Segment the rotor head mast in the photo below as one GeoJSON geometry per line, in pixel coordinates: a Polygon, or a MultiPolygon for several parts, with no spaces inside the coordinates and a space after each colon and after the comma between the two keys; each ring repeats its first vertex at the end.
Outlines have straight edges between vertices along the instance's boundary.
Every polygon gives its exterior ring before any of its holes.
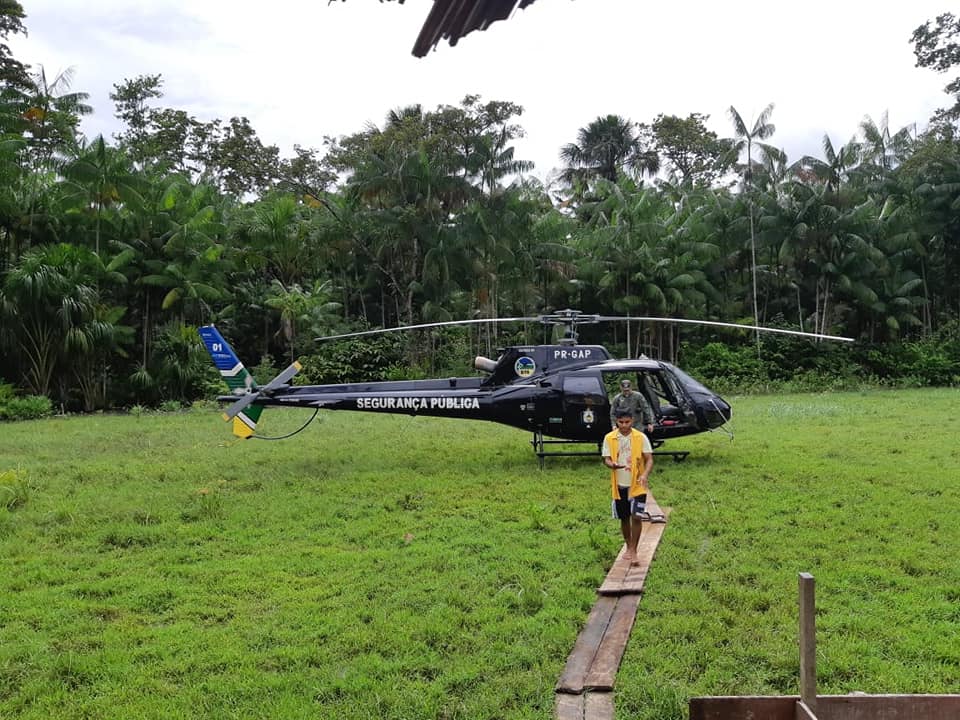
{"type": "Polygon", "coordinates": [[[570,308],[539,316],[539,321],[545,325],[561,326],[565,328],[563,336],[559,341],[559,345],[572,346],[577,344],[578,334],[575,328],[579,325],[586,324],[596,324],[600,322],[600,315],[586,314],[570,308]]]}

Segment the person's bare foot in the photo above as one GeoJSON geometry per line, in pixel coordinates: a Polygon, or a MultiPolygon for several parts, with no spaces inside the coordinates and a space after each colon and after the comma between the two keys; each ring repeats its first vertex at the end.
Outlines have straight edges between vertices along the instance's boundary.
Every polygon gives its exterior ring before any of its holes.
{"type": "Polygon", "coordinates": [[[636,554],[628,550],[627,549],[624,553],[623,558],[626,562],[632,565],[636,563],[636,554]]]}
{"type": "Polygon", "coordinates": [[[638,558],[634,555],[630,561],[630,565],[633,567],[639,566],[641,564],[639,558],[638,558]]]}

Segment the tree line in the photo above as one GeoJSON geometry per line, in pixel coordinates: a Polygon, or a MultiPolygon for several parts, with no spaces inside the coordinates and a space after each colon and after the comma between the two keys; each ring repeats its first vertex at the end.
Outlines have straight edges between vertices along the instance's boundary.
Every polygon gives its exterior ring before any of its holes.
{"type": "MultiPolygon", "coordinates": [[[[115,137],[86,139],[78,130],[82,117],[94,111],[68,71],[50,79],[42,67],[28,68],[0,45],[0,379],[65,408],[89,410],[200,397],[214,382],[194,328],[215,321],[243,356],[269,367],[298,356],[315,357],[313,379],[339,379],[358,367],[395,366],[391,372],[414,374],[457,366],[475,350],[492,354],[513,329],[493,326],[419,334],[415,339],[333,349],[340,366],[317,354],[315,336],[344,331],[449,320],[534,315],[564,306],[602,313],[736,321],[856,337],[872,352],[898,353],[911,342],[956,349],[960,332],[960,103],[937,113],[924,130],[890,128],[886,117],[865,118],[849,140],[823,136],[822,155],[790,159],[776,147],[773,104],[753,119],[729,108],[730,137],[707,130],[706,115],[659,116],[641,124],[615,115],[599,116],[558,152],[564,169],[546,183],[528,176],[533,164],[516,157],[514,143],[523,134],[521,105],[468,95],[457,105],[403,107],[350,135],[325,139],[322,149],[296,147],[291,158],[261,140],[247,118],[202,122],[180,109],[164,107],[161,74],[119,81],[111,96],[123,128],[115,137]]],[[[616,330],[615,344],[624,351],[677,359],[684,351],[692,357],[715,339],[749,348],[751,336],[639,324],[616,330]]],[[[947,13],[915,30],[913,40],[919,65],[946,72],[960,64],[954,42],[960,22],[947,13]]],[[[21,6],[0,1],[0,40],[24,30],[21,6]]],[[[939,380],[957,381],[960,363],[949,351],[939,380]]]]}

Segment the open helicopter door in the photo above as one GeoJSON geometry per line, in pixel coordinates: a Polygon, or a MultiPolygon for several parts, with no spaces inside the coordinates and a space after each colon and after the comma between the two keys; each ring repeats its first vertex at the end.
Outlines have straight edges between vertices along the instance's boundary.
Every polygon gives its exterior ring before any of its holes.
{"type": "Polygon", "coordinates": [[[638,384],[651,406],[658,423],[666,427],[691,424],[695,422],[695,414],[690,399],[682,388],[669,373],[660,371],[643,373],[638,384]]]}

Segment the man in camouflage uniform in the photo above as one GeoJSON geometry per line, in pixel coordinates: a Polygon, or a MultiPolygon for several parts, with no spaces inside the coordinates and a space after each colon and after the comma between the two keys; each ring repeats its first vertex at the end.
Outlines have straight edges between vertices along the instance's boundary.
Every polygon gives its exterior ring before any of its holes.
{"type": "Polygon", "coordinates": [[[640,392],[633,390],[630,380],[625,379],[620,382],[621,392],[614,397],[611,402],[610,417],[611,425],[614,429],[617,427],[616,420],[618,413],[629,411],[634,417],[633,427],[650,436],[653,430],[654,416],[652,409],[646,397],[640,392]]]}

